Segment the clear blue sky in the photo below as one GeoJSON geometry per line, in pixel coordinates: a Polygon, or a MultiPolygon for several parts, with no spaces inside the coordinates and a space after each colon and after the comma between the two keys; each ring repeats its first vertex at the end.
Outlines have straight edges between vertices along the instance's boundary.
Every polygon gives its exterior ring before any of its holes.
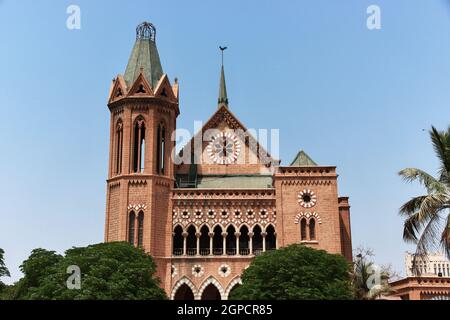
{"type": "Polygon", "coordinates": [[[409,247],[402,242],[402,222],[397,213],[400,206],[407,199],[422,192],[419,187],[406,185],[396,174],[403,167],[414,166],[436,173],[437,165],[426,130],[432,125],[443,128],[450,124],[450,4],[443,0],[399,0],[221,1],[32,1],[0,0],[0,106],[2,114],[0,172],[0,246],[6,250],[6,261],[13,277],[6,282],[18,280],[20,273],[17,268],[33,248],[41,247],[62,252],[67,248],[97,243],[103,241],[108,147],[109,113],[106,104],[111,79],[124,71],[134,40],[135,25],[147,19],[157,26],[157,43],[165,73],[180,79],[181,115],[178,120],[178,127],[192,128],[194,120],[206,120],[216,108],[220,62],[218,45],[227,45],[226,72],[231,109],[249,128],[280,128],[281,156],[284,163],[290,162],[299,149],[305,149],[318,164],[338,166],[340,194],[351,196],[353,244],[374,248],[378,264],[393,263],[396,270],[403,271],[403,254],[409,247]],[[380,5],[382,14],[382,30],[370,32],[366,27],[366,8],[371,4],[380,5]],[[82,30],[70,31],[66,28],[66,8],[71,4],[80,5],[82,30]]]}

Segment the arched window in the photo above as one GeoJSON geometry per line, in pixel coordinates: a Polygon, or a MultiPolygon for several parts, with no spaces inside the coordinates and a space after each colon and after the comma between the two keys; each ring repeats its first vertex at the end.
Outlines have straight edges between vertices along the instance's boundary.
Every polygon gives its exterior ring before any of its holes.
{"type": "Polygon", "coordinates": [[[239,254],[242,255],[249,255],[249,231],[248,227],[244,225],[240,228],[239,247],[239,254]]]}
{"type": "Polygon", "coordinates": [[[132,210],[129,215],[129,220],[128,237],[129,243],[132,245],[134,245],[135,235],[135,222],[136,216],[134,212],[132,210]]]}
{"type": "Polygon", "coordinates": [[[157,132],[157,152],[156,156],[157,160],[157,173],[160,174],[164,174],[165,172],[165,162],[166,158],[165,154],[166,144],[166,130],[164,124],[160,123],[158,127],[157,132]]]}
{"type": "Polygon", "coordinates": [[[138,216],[138,246],[141,247],[143,246],[143,240],[144,222],[144,213],[141,211],[138,216]]]}
{"type": "Polygon", "coordinates": [[[266,234],[267,232],[266,239],[266,250],[272,250],[276,249],[276,241],[275,230],[273,226],[271,225],[269,225],[266,229],[266,234]]]}
{"type": "Polygon", "coordinates": [[[134,129],[134,137],[133,160],[133,171],[136,173],[140,173],[144,171],[144,165],[145,161],[144,157],[145,147],[145,133],[146,131],[144,119],[140,118],[135,122],[134,129]]]}
{"type": "Polygon", "coordinates": [[[196,255],[197,244],[196,233],[196,228],[192,225],[188,228],[187,233],[188,231],[187,242],[187,255],[194,256],[192,255],[196,255]]]}
{"type": "Polygon", "coordinates": [[[235,226],[230,225],[227,229],[226,246],[226,251],[227,255],[236,255],[236,237],[235,235],[236,231],[234,227],[235,226]]]}
{"type": "Polygon", "coordinates": [[[183,246],[184,242],[183,237],[183,230],[181,226],[179,225],[175,228],[174,232],[173,245],[173,255],[179,256],[177,255],[183,255],[183,246]]]}
{"type": "Polygon", "coordinates": [[[261,253],[262,253],[263,248],[263,244],[262,231],[260,226],[258,225],[257,225],[253,227],[252,250],[254,255],[258,255],[261,253]]]}
{"type": "Polygon", "coordinates": [[[307,223],[305,218],[304,218],[302,219],[301,220],[300,226],[301,236],[301,241],[306,241],[307,239],[307,223]]]}
{"type": "Polygon", "coordinates": [[[210,245],[209,228],[205,225],[201,228],[200,233],[201,233],[200,240],[200,254],[203,255],[209,255],[210,253],[210,245]]]}
{"type": "Polygon", "coordinates": [[[122,155],[123,135],[123,124],[121,120],[119,119],[116,126],[116,139],[115,156],[116,166],[115,170],[116,174],[120,174],[121,173],[122,163],[122,155]]]}
{"type": "Polygon", "coordinates": [[[316,240],[316,225],[315,220],[313,217],[309,222],[309,240],[316,240]]]}
{"type": "Polygon", "coordinates": [[[220,226],[216,226],[214,229],[213,246],[213,251],[214,255],[222,255],[223,253],[223,243],[222,230],[220,226]]]}

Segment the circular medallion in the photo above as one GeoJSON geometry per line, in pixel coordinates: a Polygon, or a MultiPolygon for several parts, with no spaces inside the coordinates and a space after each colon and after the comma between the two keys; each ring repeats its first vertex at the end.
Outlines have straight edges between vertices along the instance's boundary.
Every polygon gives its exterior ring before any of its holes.
{"type": "Polygon", "coordinates": [[[298,196],[298,200],[301,206],[305,208],[311,208],[315,206],[317,202],[317,197],[313,191],[309,190],[304,190],[300,192],[298,196]]]}
{"type": "Polygon", "coordinates": [[[227,133],[223,132],[213,137],[207,148],[208,153],[212,161],[217,164],[229,164],[234,163],[237,159],[241,151],[240,143],[237,137],[233,134],[229,132],[227,133]]]}

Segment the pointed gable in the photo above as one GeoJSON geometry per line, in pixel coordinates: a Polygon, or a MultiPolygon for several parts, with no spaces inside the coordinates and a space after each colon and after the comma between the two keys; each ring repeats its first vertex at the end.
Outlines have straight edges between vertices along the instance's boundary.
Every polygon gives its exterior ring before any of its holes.
{"type": "Polygon", "coordinates": [[[129,91],[128,96],[152,96],[155,94],[154,93],[150,85],[146,79],[143,73],[141,72],[132,86],[129,91]]]}
{"type": "Polygon", "coordinates": [[[155,95],[156,97],[160,97],[167,98],[167,99],[177,101],[177,98],[176,98],[171,85],[168,78],[167,74],[164,74],[158,83],[158,84],[155,90],[155,95]]]}
{"type": "Polygon", "coordinates": [[[266,163],[275,164],[279,164],[280,161],[271,157],[271,156],[248,131],[247,129],[233,113],[229,109],[224,103],[219,108],[210,118],[204,125],[201,130],[197,133],[195,135],[187,145],[183,147],[181,153],[183,154],[187,151],[186,148],[191,148],[192,153],[194,149],[194,142],[196,138],[198,139],[200,135],[204,135],[205,131],[212,129],[223,129],[223,127],[234,130],[240,130],[248,135],[248,141],[242,141],[246,148],[247,148],[260,159],[261,162],[266,163]]]}
{"type": "Polygon", "coordinates": [[[109,103],[116,101],[126,96],[127,94],[127,89],[126,84],[122,76],[118,74],[118,77],[114,80],[113,81],[110,92],[109,97],[109,103]]]}
{"type": "Polygon", "coordinates": [[[300,151],[299,151],[296,157],[290,166],[294,167],[301,166],[317,166],[317,163],[310,158],[308,154],[302,150],[300,151]]]}

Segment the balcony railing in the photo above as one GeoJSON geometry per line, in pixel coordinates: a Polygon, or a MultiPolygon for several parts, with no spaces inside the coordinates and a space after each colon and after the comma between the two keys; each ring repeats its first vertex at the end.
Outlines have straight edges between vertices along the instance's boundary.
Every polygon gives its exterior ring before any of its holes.
{"type": "Polygon", "coordinates": [[[197,249],[194,249],[190,248],[186,250],[186,254],[189,256],[193,256],[197,255],[197,249]]]}
{"type": "MultiPolygon", "coordinates": [[[[186,249],[186,255],[183,254],[183,248],[173,248],[173,256],[189,256],[193,257],[198,255],[196,248],[190,248],[186,249]]],[[[250,256],[250,248],[239,248],[239,256],[250,256]]],[[[223,248],[214,248],[212,252],[213,256],[220,256],[224,255],[223,248]]],[[[200,253],[199,251],[200,256],[210,256],[211,253],[209,248],[200,248],[200,253]]],[[[230,248],[226,250],[226,256],[233,256],[237,255],[237,248],[230,248]]],[[[263,249],[253,249],[252,255],[257,256],[261,255],[264,252],[263,249]]],[[[267,248],[266,251],[275,250],[275,248],[267,248]]]]}
{"type": "Polygon", "coordinates": [[[240,248],[239,250],[239,254],[245,256],[250,254],[250,249],[246,248],[240,248]]]}
{"type": "Polygon", "coordinates": [[[255,249],[253,252],[255,256],[258,256],[262,254],[263,253],[263,249],[255,249]]]}
{"type": "Polygon", "coordinates": [[[174,248],[173,251],[173,255],[176,256],[182,256],[183,254],[183,248],[174,248]]]}

